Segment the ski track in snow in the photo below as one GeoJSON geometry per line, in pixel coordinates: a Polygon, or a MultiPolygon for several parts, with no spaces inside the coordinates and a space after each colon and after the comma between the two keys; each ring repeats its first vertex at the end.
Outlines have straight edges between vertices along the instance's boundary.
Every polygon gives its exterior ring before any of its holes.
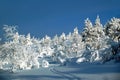
{"type": "Polygon", "coordinates": [[[64,78],[68,79],[69,80],[82,80],[80,78],[70,73],[67,73],[56,70],[58,69],[52,68],[51,67],[50,71],[63,77],[64,78]]]}
{"type": "Polygon", "coordinates": [[[97,64],[78,64],[80,65],[70,64],[72,65],[64,66],[55,67],[44,68],[29,70],[22,71],[14,73],[11,73],[3,71],[0,72],[0,80],[120,80],[120,76],[119,78],[120,73],[119,66],[120,64],[105,64],[101,65],[97,64]]]}

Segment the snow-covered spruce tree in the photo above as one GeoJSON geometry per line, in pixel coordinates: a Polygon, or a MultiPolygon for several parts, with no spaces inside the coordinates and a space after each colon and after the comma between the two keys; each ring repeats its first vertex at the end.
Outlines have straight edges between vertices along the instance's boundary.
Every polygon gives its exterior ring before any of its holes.
{"type": "MultiPolygon", "coordinates": [[[[86,49],[83,55],[83,58],[84,56],[87,60],[85,61],[90,61],[91,53],[92,50],[91,49],[92,45],[93,47],[92,43],[93,41],[94,43],[92,34],[93,32],[93,26],[90,20],[89,19],[88,17],[85,21],[85,27],[82,33],[82,41],[85,43],[86,49]]],[[[79,61],[81,61],[80,59],[79,61]]]]}
{"type": "Polygon", "coordinates": [[[92,27],[92,24],[91,22],[88,17],[85,21],[85,27],[83,32],[82,33],[82,38],[84,42],[92,41],[90,39],[91,36],[90,35],[93,25],[92,27]]]}
{"type": "Polygon", "coordinates": [[[52,57],[53,61],[57,61],[57,54],[56,54],[58,50],[57,48],[59,47],[57,46],[59,42],[59,40],[58,35],[55,35],[52,40],[51,44],[51,48],[55,50],[54,51],[52,57]]]}
{"type": "Polygon", "coordinates": [[[49,62],[47,60],[49,57],[49,61],[51,59],[54,51],[54,48],[52,46],[52,41],[51,37],[50,37],[47,35],[40,40],[40,44],[39,47],[40,45],[39,50],[39,62],[40,62],[42,67],[48,67],[49,66],[49,62]]]}
{"type": "Polygon", "coordinates": [[[56,46],[55,45],[55,49],[54,52],[55,50],[56,59],[63,64],[67,62],[65,61],[69,62],[72,58],[77,58],[81,57],[85,47],[84,44],[84,42],[82,42],[82,38],[80,34],[79,33],[77,28],[75,28],[73,33],[70,33],[67,35],[66,36],[64,32],[59,38],[57,37],[54,38],[54,40],[56,40],[58,42],[56,46]]]}
{"type": "Polygon", "coordinates": [[[66,41],[66,37],[65,33],[63,33],[59,36],[61,37],[56,37],[58,36],[54,37],[54,40],[56,40],[54,47],[54,60],[55,60],[61,64],[63,65],[66,60],[66,54],[64,42],[66,41]],[[56,44],[57,44],[57,45],[56,46],[56,44]]]}
{"type": "Polygon", "coordinates": [[[71,58],[74,57],[72,58],[77,57],[81,57],[82,54],[85,47],[84,44],[84,42],[82,42],[82,37],[79,33],[77,27],[73,30],[75,31],[71,34],[71,38],[68,40],[71,42],[71,46],[70,46],[68,51],[69,51],[71,52],[67,55],[70,56],[71,54],[71,58]]]}
{"type": "Polygon", "coordinates": [[[106,35],[107,35],[112,38],[115,42],[118,42],[120,38],[120,19],[118,18],[112,18],[111,20],[106,23],[105,27],[105,31],[106,35]]]}
{"type": "Polygon", "coordinates": [[[46,35],[40,42],[41,46],[41,52],[40,53],[41,57],[49,56],[47,57],[49,57],[53,55],[53,49],[51,47],[52,41],[50,37],[46,35]]]}
{"type": "Polygon", "coordinates": [[[64,65],[64,64],[66,60],[66,52],[64,42],[66,41],[66,37],[65,33],[62,33],[62,35],[58,36],[57,35],[53,37],[55,38],[52,39],[52,47],[54,50],[52,57],[53,61],[57,62],[63,65],[64,65]]]}
{"type": "Polygon", "coordinates": [[[118,18],[112,18],[111,20],[106,23],[105,27],[105,31],[106,35],[110,37],[113,41],[110,42],[112,42],[111,45],[112,53],[112,57],[111,58],[116,60],[114,61],[120,61],[120,48],[119,50],[120,46],[120,19],[118,18]]]}
{"type": "Polygon", "coordinates": [[[91,21],[87,18],[85,21],[85,27],[83,33],[82,31],[83,41],[84,41],[86,46],[86,50],[84,54],[84,55],[88,60],[86,61],[90,61],[90,62],[102,60],[104,53],[100,53],[106,50],[105,49],[110,47],[107,42],[108,42],[109,38],[105,35],[103,26],[102,25],[100,22],[100,19],[98,15],[95,21],[95,25],[92,25],[91,21]]]}

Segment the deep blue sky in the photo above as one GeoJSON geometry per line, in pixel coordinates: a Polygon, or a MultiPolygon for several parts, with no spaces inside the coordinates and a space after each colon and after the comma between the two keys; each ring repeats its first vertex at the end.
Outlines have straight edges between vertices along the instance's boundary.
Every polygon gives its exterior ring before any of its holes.
{"type": "Polygon", "coordinates": [[[53,36],[57,34],[59,35],[60,34],[64,31],[67,35],[69,33],[67,32],[72,32],[75,27],[77,26],[79,30],[82,30],[84,25],[84,21],[88,16],[92,22],[94,22],[98,13],[99,17],[100,15],[101,21],[104,25],[106,21],[110,20],[110,18],[115,17],[120,18],[120,0],[0,0],[0,29],[2,29],[2,25],[6,24],[9,25],[18,25],[18,31],[22,34],[32,33],[31,34],[32,36],[41,37],[45,36],[46,34],[52,37],[53,36]]]}

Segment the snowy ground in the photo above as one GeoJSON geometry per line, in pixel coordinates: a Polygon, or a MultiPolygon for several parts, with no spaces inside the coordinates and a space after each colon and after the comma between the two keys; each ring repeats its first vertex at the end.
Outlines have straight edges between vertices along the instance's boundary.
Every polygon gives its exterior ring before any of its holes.
{"type": "Polygon", "coordinates": [[[30,70],[18,71],[14,73],[5,72],[1,70],[0,73],[0,80],[120,80],[120,63],[112,64],[114,63],[104,64],[98,64],[82,63],[78,64],[72,63],[72,64],[70,63],[65,66],[61,66],[53,67],[46,68],[34,69],[30,70]]]}

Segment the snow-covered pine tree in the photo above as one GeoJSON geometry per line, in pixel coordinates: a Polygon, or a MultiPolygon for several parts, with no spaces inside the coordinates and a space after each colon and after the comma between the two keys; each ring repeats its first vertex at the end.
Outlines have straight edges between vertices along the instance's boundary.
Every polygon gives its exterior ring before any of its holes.
{"type": "Polygon", "coordinates": [[[115,42],[118,42],[120,38],[120,19],[118,18],[113,17],[111,20],[106,23],[105,27],[105,31],[106,35],[107,35],[112,38],[115,42]]]}
{"type": "Polygon", "coordinates": [[[101,51],[105,51],[105,49],[110,47],[107,42],[109,41],[109,38],[105,35],[103,26],[102,25],[100,22],[100,19],[98,15],[95,21],[95,26],[94,24],[91,28],[91,24],[93,24],[88,20],[89,19],[85,20],[85,25],[88,25],[84,27],[86,28],[85,29],[82,34],[84,40],[82,41],[84,41],[86,46],[86,50],[84,54],[91,62],[99,60],[101,60],[103,55],[104,55],[104,53],[100,53],[101,51]],[[88,26],[89,24],[89,28],[88,26]]]}
{"type": "Polygon", "coordinates": [[[73,30],[75,31],[73,32],[71,37],[73,38],[71,38],[72,44],[72,51],[73,49],[72,55],[74,53],[75,58],[76,57],[80,57],[82,54],[82,49],[83,51],[85,47],[84,46],[84,42],[82,42],[82,37],[79,33],[77,27],[73,30]]]}
{"type": "Polygon", "coordinates": [[[107,22],[105,26],[105,30],[106,36],[108,36],[112,39],[109,43],[111,46],[112,52],[111,50],[111,55],[109,59],[109,60],[114,59],[116,61],[120,61],[120,48],[119,50],[120,46],[120,19],[118,18],[113,17],[110,21],[107,22]]]}
{"type": "Polygon", "coordinates": [[[25,44],[26,45],[32,45],[32,41],[30,40],[32,40],[31,37],[30,33],[28,33],[26,37],[25,44]]]}
{"type": "Polygon", "coordinates": [[[55,35],[52,41],[52,45],[57,45],[59,41],[58,35],[55,35]]]}
{"type": "Polygon", "coordinates": [[[93,26],[92,25],[91,21],[90,21],[88,17],[85,21],[85,27],[82,33],[82,37],[83,41],[87,42],[88,41],[92,41],[89,39],[90,35],[90,31],[91,31],[93,26]]]}

